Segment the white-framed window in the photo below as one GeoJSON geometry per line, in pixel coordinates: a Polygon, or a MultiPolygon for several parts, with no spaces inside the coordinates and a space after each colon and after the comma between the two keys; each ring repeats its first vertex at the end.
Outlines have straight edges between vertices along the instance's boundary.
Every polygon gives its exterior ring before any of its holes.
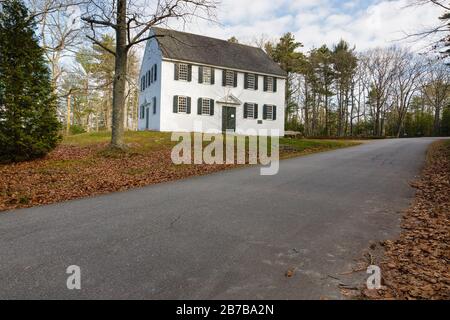
{"type": "Polygon", "coordinates": [[[255,74],[248,74],[247,77],[247,88],[250,89],[256,89],[256,78],[255,74]]]}
{"type": "Polygon", "coordinates": [[[266,119],[269,120],[273,120],[273,110],[274,106],[270,105],[267,105],[266,108],[266,119]]]}
{"type": "Polygon", "coordinates": [[[203,83],[206,84],[211,84],[212,82],[212,68],[208,67],[203,67],[203,83]]]}
{"type": "Polygon", "coordinates": [[[267,91],[272,92],[274,91],[274,86],[273,88],[274,82],[274,78],[272,77],[267,77],[267,91]]]}
{"type": "Polygon", "coordinates": [[[188,64],[179,64],[178,67],[178,79],[181,80],[188,81],[188,77],[189,69],[188,64]]]}
{"type": "Polygon", "coordinates": [[[225,83],[226,86],[230,86],[233,87],[234,85],[235,72],[231,70],[226,70],[225,75],[226,76],[225,83]]]}
{"type": "Polygon", "coordinates": [[[250,103],[248,104],[247,105],[247,118],[253,119],[255,114],[255,104],[250,103]]]}
{"type": "Polygon", "coordinates": [[[179,96],[178,99],[178,113],[187,113],[187,97],[185,96],[179,96]]]}
{"type": "Polygon", "coordinates": [[[210,104],[211,100],[206,98],[202,98],[202,105],[201,114],[204,115],[210,115],[210,110],[211,106],[210,104]]]}

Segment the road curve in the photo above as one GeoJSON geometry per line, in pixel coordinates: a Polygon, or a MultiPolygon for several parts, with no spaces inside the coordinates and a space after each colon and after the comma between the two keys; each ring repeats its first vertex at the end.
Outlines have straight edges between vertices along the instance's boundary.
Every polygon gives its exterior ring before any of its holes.
{"type": "Polygon", "coordinates": [[[132,299],[295,299],[342,298],[337,287],[339,275],[350,267],[371,241],[394,237],[399,231],[400,210],[408,206],[414,193],[409,183],[419,172],[424,162],[426,149],[434,139],[376,140],[360,146],[282,161],[277,176],[260,176],[257,167],[226,171],[210,175],[123,192],[40,207],[0,213],[0,299],[132,299]],[[77,264],[81,269],[81,290],[68,290],[66,268],[77,264]],[[288,269],[296,270],[292,278],[284,277],[288,269]]]}

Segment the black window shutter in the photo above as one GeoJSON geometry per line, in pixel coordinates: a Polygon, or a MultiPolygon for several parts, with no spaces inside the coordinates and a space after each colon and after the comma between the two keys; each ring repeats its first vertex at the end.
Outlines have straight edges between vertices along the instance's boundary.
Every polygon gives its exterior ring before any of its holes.
{"type": "Polygon", "coordinates": [[[173,111],[174,113],[178,113],[178,96],[174,96],[173,103],[173,111]]]}
{"type": "Polygon", "coordinates": [[[244,76],[244,89],[248,89],[248,75],[249,77],[248,73],[245,73],[244,76]]]}
{"type": "Polygon", "coordinates": [[[244,103],[244,119],[247,119],[248,115],[248,104],[246,103],[244,103]]]}
{"type": "Polygon", "coordinates": [[[254,119],[258,119],[258,104],[254,104],[254,119]]]}
{"type": "Polygon", "coordinates": [[[223,70],[222,75],[222,85],[225,86],[226,86],[226,70],[223,70]]]}
{"type": "Polygon", "coordinates": [[[150,71],[149,69],[148,74],[148,86],[150,86],[153,81],[152,80],[153,73],[153,69],[150,71]]]}
{"type": "Polygon", "coordinates": [[[154,67],[154,80],[156,83],[157,79],[157,64],[155,64],[154,67]]]}
{"type": "Polygon", "coordinates": [[[187,114],[191,114],[191,97],[187,97],[187,114]]]}
{"type": "Polygon", "coordinates": [[[179,66],[176,62],[174,65],[174,78],[175,80],[179,80],[179,66]]]}
{"type": "Polygon", "coordinates": [[[156,114],[157,107],[156,106],[157,98],[155,97],[153,97],[153,114],[156,114]]]}
{"type": "Polygon", "coordinates": [[[199,71],[198,74],[198,81],[200,84],[203,83],[203,67],[201,66],[199,66],[198,71],[199,71]]]}
{"type": "Polygon", "coordinates": [[[192,65],[188,65],[188,81],[191,82],[192,80],[192,65]]]}
{"type": "Polygon", "coordinates": [[[202,113],[202,98],[198,98],[198,115],[201,115],[202,113]]]}
{"type": "Polygon", "coordinates": [[[254,77],[255,75],[255,90],[258,90],[258,75],[255,74],[254,77]]]}
{"type": "Polygon", "coordinates": [[[267,118],[267,105],[264,105],[263,108],[263,119],[266,120],[267,118]]]}
{"type": "Polygon", "coordinates": [[[277,92],[277,79],[275,76],[273,79],[273,92],[277,92]]]}
{"type": "Polygon", "coordinates": [[[276,120],[277,114],[276,110],[277,112],[277,107],[275,106],[273,106],[273,111],[272,112],[273,116],[273,120],[276,120]]]}
{"type": "Polygon", "coordinates": [[[210,115],[213,116],[214,114],[214,106],[215,102],[212,98],[210,101],[210,115]]]}
{"type": "Polygon", "coordinates": [[[213,68],[211,68],[211,84],[214,85],[215,83],[215,69],[213,68]]]}
{"type": "Polygon", "coordinates": [[[237,78],[238,80],[238,72],[234,71],[234,87],[237,87],[238,82],[237,78]]]}
{"type": "Polygon", "coordinates": [[[266,93],[268,90],[268,77],[266,76],[264,76],[264,87],[263,89],[266,93]]]}

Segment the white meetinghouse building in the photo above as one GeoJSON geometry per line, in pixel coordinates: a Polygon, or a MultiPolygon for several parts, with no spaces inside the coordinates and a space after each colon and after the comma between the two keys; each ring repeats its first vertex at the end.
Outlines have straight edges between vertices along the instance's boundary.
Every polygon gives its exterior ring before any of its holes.
{"type": "Polygon", "coordinates": [[[235,132],[239,134],[248,134],[248,129],[252,129],[257,133],[259,129],[267,129],[269,135],[274,135],[269,131],[277,128],[279,136],[284,134],[285,100],[285,87],[286,73],[262,49],[218,39],[160,28],[152,28],[150,35],[154,36],[147,43],[141,68],[140,77],[139,116],[138,129],[168,132],[235,132]]]}

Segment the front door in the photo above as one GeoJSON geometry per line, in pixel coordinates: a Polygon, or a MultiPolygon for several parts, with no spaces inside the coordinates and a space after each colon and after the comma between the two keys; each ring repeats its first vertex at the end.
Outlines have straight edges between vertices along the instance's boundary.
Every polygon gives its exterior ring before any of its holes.
{"type": "Polygon", "coordinates": [[[237,108],[224,106],[223,108],[222,115],[222,131],[225,132],[235,132],[236,130],[236,109],[237,108]]]}

